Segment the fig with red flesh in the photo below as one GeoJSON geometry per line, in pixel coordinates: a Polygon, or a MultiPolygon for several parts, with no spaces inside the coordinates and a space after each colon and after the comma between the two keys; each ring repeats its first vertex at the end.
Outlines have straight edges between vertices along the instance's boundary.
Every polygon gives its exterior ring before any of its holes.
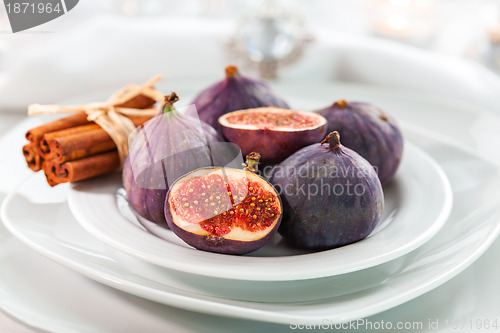
{"type": "Polygon", "coordinates": [[[239,146],[244,156],[254,150],[259,151],[262,156],[262,161],[267,164],[277,163],[283,160],[299,149],[314,143],[318,142],[325,136],[327,126],[325,118],[317,114],[310,112],[298,111],[273,107],[262,107],[258,108],[242,110],[236,111],[226,114],[219,118],[219,123],[221,124],[224,137],[229,141],[239,146]]]}
{"type": "Polygon", "coordinates": [[[190,171],[203,167],[218,165],[225,165],[234,158],[237,153],[227,148],[228,143],[219,143],[224,141],[212,127],[194,118],[180,113],[172,106],[179,98],[173,92],[167,99],[159,114],[137,131],[136,139],[130,142],[129,155],[124,164],[122,178],[130,206],[141,216],[162,226],[167,227],[164,212],[164,203],[168,188],[176,179],[190,171]]]}
{"type": "Polygon", "coordinates": [[[230,168],[202,168],[191,172],[178,179],[169,190],[165,204],[165,216],[171,230],[188,244],[198,249],[206,251],[227,254],[244,254],[252,252],[268,243],[277,231],[281,220],[282,212],[282,206],[278,194],[272,185],[255,173],[259,155],[254,153],[248,156],[245,170],[230,168]]]}
{"type": "Polygon", "coordinates": [[[341,145],[338,132],[332,132],[320,143],[309,146],[300,150],[281,163],[273,175],[272,182],[280,192],[284,210],[283,220],[278,232],[289,242],[305,249],[320,250],[330,249],[357,242],[370,234],[379,221],[384,207],[384,201],[382,187],[375,171],[368,161],[352,150],[341,145]]]}
{"type": "Polygon", "coordinates": [[[228,66],[226,69],[226,75],[225,79],[212,85],[204,90],[196,96],[192,103],[196,106],[199,118],[215,128],[216,130],[220,130],[218,119],[221,116],[232,111],[250,108],[255,108],[263,106],[275,106],[288,108],[287,103],[276,95],[267,84],[261,81],[243,76],[240,74],[236,66],[228,66]]]}
{"type": "Polygon", "coordinates": [[[403,148],[403,139],[402,134],[394,118],[377,107],[371,104],[362,102],[347,102],[344,100],[339,100],[329,107],[316,111],[327,119],[328,123],[328,133],[336,129],[342,136],[342,141],[345,146],[356,151],[373,165],[376,169],[382,184],[389,182],[394,176],[397,170],[401,160],[403,148]]]}

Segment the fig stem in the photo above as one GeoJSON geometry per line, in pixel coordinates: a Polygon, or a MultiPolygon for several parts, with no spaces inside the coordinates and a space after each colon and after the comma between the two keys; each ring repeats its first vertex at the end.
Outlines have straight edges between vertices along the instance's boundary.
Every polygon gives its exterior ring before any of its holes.
{"type": "Polygon", "coordinates": [[[253,172],[251,173],[256,173],[258,172],[258,168],[260,161],[261,156],[260,154],[255,152],[251,152],[250,154],[246,156],[246,161],[247,162],[243,163],[244,169],[246,171],[253,172]]]}
{"type": "Polygon", "coordinates": [[[322,140],[321,145],[325,143],[329,143],[329,148],[333,150],[338,148],[341,147],[340,139],[340,135],[337,130],[327,135],[323,141],[322,140]]]}
{"type": "Polygon", "coordinates": [[[230,65],[225,68],[227,78],[228,77],[233,77],[237,75],[238,73],[238,69],[237,67],[233,65],[230,65]]]}
{"type": "Polygon", "coordinates": [[[346,108],[347,106],[347,101],[343,99],[337,101],[333,104],[341,108],[346,108]]]}
{"type": "Polygon", "coordinates": [[[164,98],[164,103],[162,107],[162,113],[165,114],[174,110],[175,110],[175,107],[172,105],[179,100],[179,99],[178,95],[174,92],[173,92],[169,95],[165,95],[164,98]]]}

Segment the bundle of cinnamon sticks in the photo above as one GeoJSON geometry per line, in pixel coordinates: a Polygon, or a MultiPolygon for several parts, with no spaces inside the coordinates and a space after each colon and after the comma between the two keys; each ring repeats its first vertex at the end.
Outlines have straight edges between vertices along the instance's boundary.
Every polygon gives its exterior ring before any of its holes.
{"type": "MultiPolygon", "coordinates": [[[[61,183],[75,182],[118,170],[122,162],[115,142],[109,134],[100,126],[90,120],[88,114],[83,111],[42,125],[27,131],[26,138],[29,142],[22,149],[28,167],[35,172],[43,170],[49,185],[54,186],[61,183]]],[[[137,93],[130,98],[112,107],[140,111],[126,117],[132,121],[135,128],[153,117],[156,112],[154,105],[162,95],[149,92],[149,94],[137,93]]]]}

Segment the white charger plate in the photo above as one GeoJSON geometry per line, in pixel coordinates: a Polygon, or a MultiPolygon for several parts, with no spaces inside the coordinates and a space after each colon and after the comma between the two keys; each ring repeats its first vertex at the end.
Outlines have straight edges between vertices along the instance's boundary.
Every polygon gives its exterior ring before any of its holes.
{"type": "Polygon", "coordinates": [[[304,252],[288,246],[278,234],[268,245],[247,256],[232,256],[200,251],[189,247],[169,230],[158,230],[166,235],[166,240],[155,236],[130,221],[131,214],[124,214],[117,202],[116,194],[122,184],[120,174],[109,177],[102,177],[72,184],[68,197],[69,205],[73,214],[83,227],[98,239],[115,248],[145,261],[167,268],[200,275],[230,279],[257,281],[287,281],[325,277],[352,272],[384,263],[407,253],[422,245],[439,231],[448,217],[452,206],[452,197],[450,185],[446,176],[437,163],[424,152],[409,142],[406,142],[402,161],[395,179],[384,189],[385,207],[381,222],[369,237],[361,241],[336,249],[318,252],[304,252]]]}
{"type": "MultiPolygon", "coordinates": [[[[33,328],[33,332],[70,333],[124,332],[177,332],[178,328],[173,318],[188,318],[192,313],[157,304],[142,298],[113,289],[89,279],[41,255],[14,238],[0,222],[0,306],[5,312],[0,313],[1,317],[6,312],[33,328]]],[[[90,235],[80,232],[80,236],[90,240],[89,245],[96,242],[90,235]]],[[[0,332],[15,333],[2,325],[0,332]]],[[[216,321],[209,316],[203,319],[208,323],[216,321]]],[[[195,327],[189,332],[200,332],[195,327]]],[[[31,328],[20,332],[32,332],[31,328]]]]}
{"type": "MultiPolygon", "coordinates": [[[[142,297],[173,306],[196,311],[234,317],[287,324],[291,322],[320,322],[325,319],[334,322],[352,320],[371,315],[390,308],[416,297],[438,286],[457,274],[469,265],[483,253],[495,239],[500,229],[497,190],[500,185],[500,168],[463,149],[415,131],[406,131],[410,139],[420,138],[417,144],[428,149],[444,168],[452,184],[455,201],[450,218],[441,231],[427,243],[410,253],[390,262],[357,272],[321,279],[289,282],[297,284],[293,292],[300,293],[303,285],[305,290],[319,281],[317,293],[324,292],[324,297],[316,300],[275,303],[236,300],[217,296],[218,290],[203,289],[204,277],[173,286],[144,276],[134,268],[142,267],[143,261],[130,257],[127,265],[122,259],[116,260],[113,254],[119,253],[110,247],[103,251],[102,247],[94,249],[71,215],[64,201],[67,188],[50,189],[39,175],[7,197],[2,207],[2,218],[6,226],[17,238],[44,255],[91,278],[113,287],[142,297]],[[341,290],[345,286],[351,286],[351,290],[338,296],[325,291],[325,286],[341,290]],[[359,281],[352,283],[353,277],[359,281]]],[[[278,285],[286,282],[254,282],[264,285],[278,285]]],[[[223,288],[230,280],[219,280],[223,288]]],[[[263,289],[260,293],[266,293],[269,289],[263,289]]],[[[249,281],[240,281],[243,286],[249,281]]]]}
{"type": "MultiPolygon", "coordinates": [[[[449,221],[437,235],[422,247],[396,261],[405,263],[396,276],[387,282],[396,283],[394,292],[386,292],[375,299],[364,299],[368,302],[376,300],[370,312],[380,312],[380,305],[388,309],[442,284],[440,288],[403,305],[368,318],[369,322],[426,322],[439,318],[440,324],[450,320],[462,323],[466,320],[474,321],[478,318],[496,318],[500,309],[496,292],[500,269],[490,263],[498,261],[499,242],[465,272],[461,272],[478,258],[497,237],[499,230],[498,202],[499,170],[487,160],[500,161],[500,155],[497,143],[500,118],[473,105],[436,96],[397,89],[355,84],[308,84],[308,100],[293,102],[297,107],[312,109],[324,106],[339,98],[371,101],[404,121],[421,126],[417,136],[406,137],[417,141],[443,168],[452,183],[455,201],[449,221]],[[446,282],[460,272],[459,278],[446,282]]],[[[198,332],[203,331],[232,332],[236,326],[241,332],[270,331],[289,332],[288,324],[281,326],[196,314],[156,304],[115,292],[47,260],[25,247],[0,227],[0,307],[13,316],[35,327],[52,332],[100,332],[175,331],[198,332]],[[120,316],[109,316],[109,309],[113,309],[120,316]],[[130,317],[130,322],[121,320],[130,317]]],[[[9,164],[3,166],[4,173],[13,176],[6,180],[18,179],[29,173],[19,153],[22,143],[13,144],[26,130],[39,124],[46,117],[26,119],[0,140],[1,147],[7,153],[9,164]]],[[[282,95],[303,96],[303,88],[293,85],[276,85],[277,89],[282,95]]],[[[183,96],[193,92],[193,84],[190,82],[177,90],[183,96]]],[[[75,230],[81,243],[92,238],[80,229],[75,230]]],[[[75,247],[70,241],[65,243],[66,247],[88,254],[86,248],[75,247]]],[[[72,266],[54,253],[47,255],[63,265],[72,266]]],[[[47,199],[32,193],[30,199],[41,204],[47,199]]],[[[98,252],[107,264],[115,260],[98,252]]],[[[372,291],[376,293],[391,287],[386,284],[372,291]]],[[[99,268],[99,276],[108,271],[105,264],[99,268]]],[[[438,331],[449,332],[447,326],[440,325],[438,331]]],[[[66,252],[62,257],[70,261],[75,258],[68,257],[66,252]]],[[[48,229],[49,243],[53,233],[48,229]]],[[[351,312],[345,320],[356,315],[351,312]]],[[[144,263],[133,258],[134,263],[144,263]]]]}

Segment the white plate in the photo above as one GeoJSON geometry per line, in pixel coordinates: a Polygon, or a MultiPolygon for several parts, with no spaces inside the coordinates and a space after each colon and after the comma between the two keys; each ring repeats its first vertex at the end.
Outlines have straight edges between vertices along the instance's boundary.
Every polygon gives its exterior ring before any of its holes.
{"type": "Polygon", "coordinates": [[[359,242],[336,249],[313,253],[301,252],[287,245],[279,235],[263,248],[247,256],[230,256],[201,251],[188,247],[169,230],[163,230],[168,240],[159,238],[141,228],[121,214],[116,198],[117,190],[122,186],[120,175],[98,178],[73,184],[68,196],[69,205],[74,215],[84,228],[97,238],[123,252],[159,266],[200,275],[231,279],[258,281],[279,281],[309,279],[348,273],[374,266],[392,260],[413,250],[427,241],[439,231],[448,217],[452,204],[451,188],[444,172],[427,154],[406,141],[402,162],[396,177],[385,189],[385,208],[382,220],[370,236],[359,242]]]}
{"type": "MultiPolygon", "coordinates": [[[[269,332],[278,333],[290,332],[290,325],[281,325],[201,314],[170,307],[156,303],[104,286],[46,258],[26,246],[12,236],[0,222],[0,308],[7,313],[39,331],[55,333],[111,332],[122,333],[153,332],[174,332],[195,333],[204,332],[233,333],[237,327],[239,333],[269,332]]],[[[367,323],[381,323],[413,322],[417,323],[440,322],[440,329],[422,330],[431,333],[446,331],[445,320],[454,320],[461,323],[480,318],[495,318],[500,311],[498,299],[490,292],[497,289],[500,272],[499,266],[492,267],[491,263],[500,260],[500,241],[497,241],[474,265],[451,281],[427,294],[394,309],[366,318],[367,323]],[[453,294],[453,302],[449,303],[446,299],[453,294]]],[[[99,246],[97,241],[74,223],[69,223],[67,230],[76,232],[80,240],[88,240],[87,247],[99,246]]],[[[351,332],[348,330],[334,330],[340,333],[351,332]]],[[[377,330],[381,332],[394,332],[394,330],[377,330]]],[[[0,311],[0,319],[4,315],[0,311]]]]}
{"type": "MultiPolygon", "coordinates": [[[[191,313],[157,304],[139,297],[106,287],[82,276],[69,269],[54,262],[27,247],[12,236],[0,222],[0,307],[6,312],[32,327],[38,332],[64,333],[131,332],[177,332],[174,318],[189,318],[191,313]]],[[[89,241],[89,246],[97,242],[84,232],[79,235],[89,241]]],[[[15,332],[1,326],[0,331],[10,333],[15,332]]],[[[213,318],[206,316],[205,320],[215,322],[213,318]]]]}
{"type": "MultiPolygon", "coordinates": [[[[206,276],[179,282],[174,286],[144,277],[139,270],[133,271],[134,267],[142,267],[143,262],[130,257],[128,265],[123,265],[123,259],[118,262],[113,258],[114,249],[92,248],[83,232],[72,218],[64,201],[66,186],[57,190],[49,189],[39,175],[6,199],[2,207],[2,218],[6,226],[15,236],[40,253],[89,277],[103,283],[139,296],[177,307],[219,315],[288,324],[292,322],[319,322],[326,319],[335,322],[351,320],[371,315],[390,308],[416,297],[438,286],[457,274],[469,265],[483,253],[495,239],[500,229],[497,190],[500,185],[500,168],[463,149],[413,131],[405,133],[411,138],[419,138],[419,146],[427,148],[444,168],[453,186],[455,202],[449,220],[440,232],[428,242],[414,251],[393,261],[358,272],[320,279],[283,282],[251,282],[256,286],[277,286],[283,283],[297,284],[292,293],[301,293],[317,283],[317,293],[324,292],[324,297],[313,301],[277,303],[240,301],[216,295],[222,291],[203,287],[206,276]],[[342,294],[335,297],[337,288],[342,294]],[[352,289],[343,292],[345,286],[352,289]]],[[[220,286],[231,288],[231,280],[220,280],[220,286]]],[[[272,288],[266,288],[259,292],[265,294],[272,288]]],[[[244,285],[250,282],[232,281],[244,285]]],[[[179,273],[172,273],[180,279],[179,273]]]]}
{"type": "MultiPolygon", "coordinates": [[[[480,318],[497,319],[500,308],[497,293],[500,270],[498,265],[491,264],[500,260],[500,241],[466,271],[462,271],[480,257],[498,235],[500,216],[494,212],[498,204],[499,171],[483,159],[492,156],[500,161],[500,152],[497,148],[499,118],[475,106],[426,94],[370,86],[308,83],[308,100],[315,99],[315,104],[293,103],[305,109],[319,108],[338,98],[368,100],[380,105],[401,120],[422,126],[434,132],[421,132],[419,142],[443,168],[452,183],[455,201],[449,223],[426,245],[396,261],[406,261],[400,273],[388,282],[394,283],[395,290],[385,292],[377,298],[370,312],[380,312],[380,307],[389,308],[424,293],[440,284],[444,285],[407,303],[367,319],[370,323],[422,322],[426,332],[450,332],[444,322],[471,323],[480,318]],[[440,324],[439,329],[426,329],[428,322],[438,320],[440,324]],[[429,139],[426,134],[436,137],[437,132],[444,141],[429,139]],[[463,272],[451,281],[446,281],[463,272]]],[[[13,316],[43,330],[60,333],[77,332],[203,332],[233,332],[236,326],[240,332],[290,332],[289,325],[273,325],[193,313],[152,303],[102,286],[44,258],[17,241],[0,226],[0,307],[13,316]]],[[[4,189],[29,173],[19,152],[23,143],[13,144],[28,129],[38,125],[47,117],[26,119],[0,140],[0,144],[9,162],[0,166],[10,178],[1,180],[4,189]]],[[[81,243],[93,238],[77,227],[73,219],[57,222],[74,230],[81,243]]],[[[76,258],[67,256],[67,252],[56,245],[54,254],[46,250],[44,254],[70,267],[60,256],[70,261],[76,258]]],[[[303,96],[301,87],[276,86],[283,95],[303,96]]],[[[99,268],[99,275],[107,271],[108,263],[117,261],[102,252],[96,252],[106,265],[99,268]]],[[[64,232],[65,247],[88,254],[87,247],[75,247],[64,232]]],[[[42,205],[47,199],[32,193],[30,199],[42,205]]],[[[40,237],[47,238],[44,244],[53,240],[53,233],[50,229],[40,237]]],[[[387,284],[374,290],[375,294],[391,287],[387,284]]],[[[193,88],[191,83],[182,93],[188,94],[193,88]]],[[[85,264],[92,260],[92,255],[86,256],[85,264]]],[[[51,227],[54,220],[49,220],[47,226],[51,227]]],[[[113,282],[118,287],[120,279],[113,282]]],[[[115,274],[106,274],[112,279],[115,274]]],[[[350,313],[346,320],[355,314],[350,313]]]]}

